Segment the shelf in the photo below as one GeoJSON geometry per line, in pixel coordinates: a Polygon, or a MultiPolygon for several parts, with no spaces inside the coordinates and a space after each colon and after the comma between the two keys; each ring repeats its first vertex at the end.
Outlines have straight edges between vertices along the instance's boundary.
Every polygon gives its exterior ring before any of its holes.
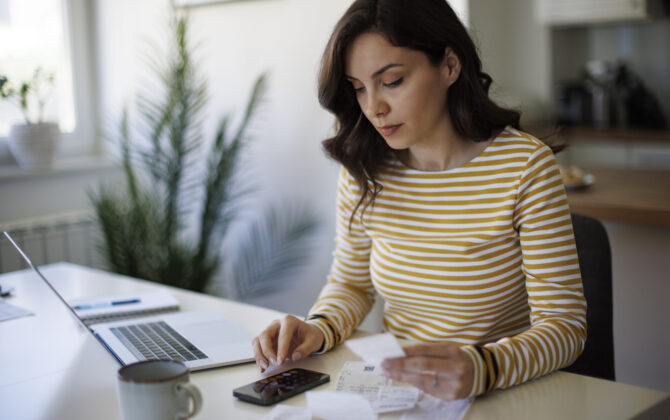
{"type": "Polygon", "coordinates": [[[52,165],[24,168],[14,164],[4,165],[0,164],[0,183],[30,178],[41,177],[50,177],[82,172],[90,172],[104,170],[114,169],[118,167],[113,158],[106,156],[94,155],[88,156],[80,156],[64,158],[57,158],[52,165]]]}
{"type": "Polygon", "coordinates": [[[670,143],[670,131],[666,130],[625,129],[621,128],[598,129],[590,127],[564,127],[555,130],[560,138],[564,138],[568,140],[579,139],[599,140],[622,141],[637,141],[660,142],[665,142],[670,143]]]}

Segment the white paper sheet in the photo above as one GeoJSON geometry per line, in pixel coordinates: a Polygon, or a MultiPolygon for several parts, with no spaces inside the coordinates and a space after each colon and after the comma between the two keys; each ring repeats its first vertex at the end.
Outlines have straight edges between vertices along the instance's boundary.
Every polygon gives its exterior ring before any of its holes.
{"type": "Polygon", "coordinates": [[[400,420],[431,420],[435,419],[446,420],[461,420],[465,415],[473,399],[464,399],[452,401],[445,401],[437,399],[428,395],[424,394],[424,399],[417,404],[414,409],[404,413],[400,420]]]}
{"type": "Polygon", "coordinates": [[[346,392],[330,391],[308,391],[306,395],[308,406],[312,413],[314,419],[325,420],[376,420],[377,416],[373,411],[371,405],[363,396],[346,392]]]}
{"type": "Polygon", "coordinates": [[[384,334],[379,334],[357,339],[352,339],[345,341],[347,347],[366,362],[371,364],[378,365],[386,358],[402,357],[406,355],[393,335],[389,333],[384,334]]]}
{"type": "Polygon", "coordinates": [[[5,301],[0,299],[0,322],[9,320],[25,316],[33,315],[33,312],[15,305],[10,304],[5,301]]]}
{"type": "Polygon", "coordinates": [[[281,404],[275,406],[272,411],[262,418],[262,420],[308,420],[312,419],[312,414],[310,409],[306,407],[300,407],[281,404]]]}
{"type": "Polygon", "coordinates": [[[379,414],[388,412],[408,410],[414,408],[420,396],[420,391],[417,387],[397,386],[382,386],[379,390],[376,400],[372,402],[372,407],[374,412],[379,414]]]}

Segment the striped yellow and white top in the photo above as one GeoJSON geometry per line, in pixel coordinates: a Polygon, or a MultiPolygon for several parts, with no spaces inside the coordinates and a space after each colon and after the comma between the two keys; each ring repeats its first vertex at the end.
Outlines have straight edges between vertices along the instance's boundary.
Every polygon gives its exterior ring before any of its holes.
{"type": "Polygon", "coordinates": [[[336,249],[328,281],[307,318],[325,335],[324,352],[344,340],[357,328],[374,301],[375,290],[385,299],[384,322],[386,329],[401,338],[427,342],[450,341],[459,343],[475,362],[475,383],[471,395],[478,395],[494,388],[505,388],[548,373],[572,363],[582,351],[586,335],[586,307],[566,194],[553,153],[540,140],[508,126],[480,155],[461,167],[441,172],[425,172],[409,168],[398,161],[388,162],[377,176],[383,187],[374,204],[365,211],[361,222],[362,205],[349,226],[351,213],[360,196],[356,181],[343,168],[338,183],[336,249]]]}

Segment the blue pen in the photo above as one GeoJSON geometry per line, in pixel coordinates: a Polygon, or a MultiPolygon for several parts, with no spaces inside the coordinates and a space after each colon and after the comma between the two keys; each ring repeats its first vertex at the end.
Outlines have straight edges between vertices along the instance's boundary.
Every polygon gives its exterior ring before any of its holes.
{"type": "Polygon", "coordinates": [[[137,303],[141,302],[141,300],[137,298],[133,299],[123,300],[117,301],[103,302],[88,304],[77,305],[73,307],[76,310],[82,310],[113,306],[128,304],[137,303]]]}

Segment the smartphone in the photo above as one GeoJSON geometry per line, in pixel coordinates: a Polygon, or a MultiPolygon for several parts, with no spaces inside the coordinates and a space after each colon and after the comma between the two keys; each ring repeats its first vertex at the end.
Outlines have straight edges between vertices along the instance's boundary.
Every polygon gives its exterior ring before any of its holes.
{"type": "Polygon", "coordinates": [[[252,403],[265,406],[273,404],[286,399],[322,384],[329,382],[330,378],[328,374],[318,372],[299,368],[294,368],[257,381],[233,390],[233,395],[241,400],[252,403]]]}

